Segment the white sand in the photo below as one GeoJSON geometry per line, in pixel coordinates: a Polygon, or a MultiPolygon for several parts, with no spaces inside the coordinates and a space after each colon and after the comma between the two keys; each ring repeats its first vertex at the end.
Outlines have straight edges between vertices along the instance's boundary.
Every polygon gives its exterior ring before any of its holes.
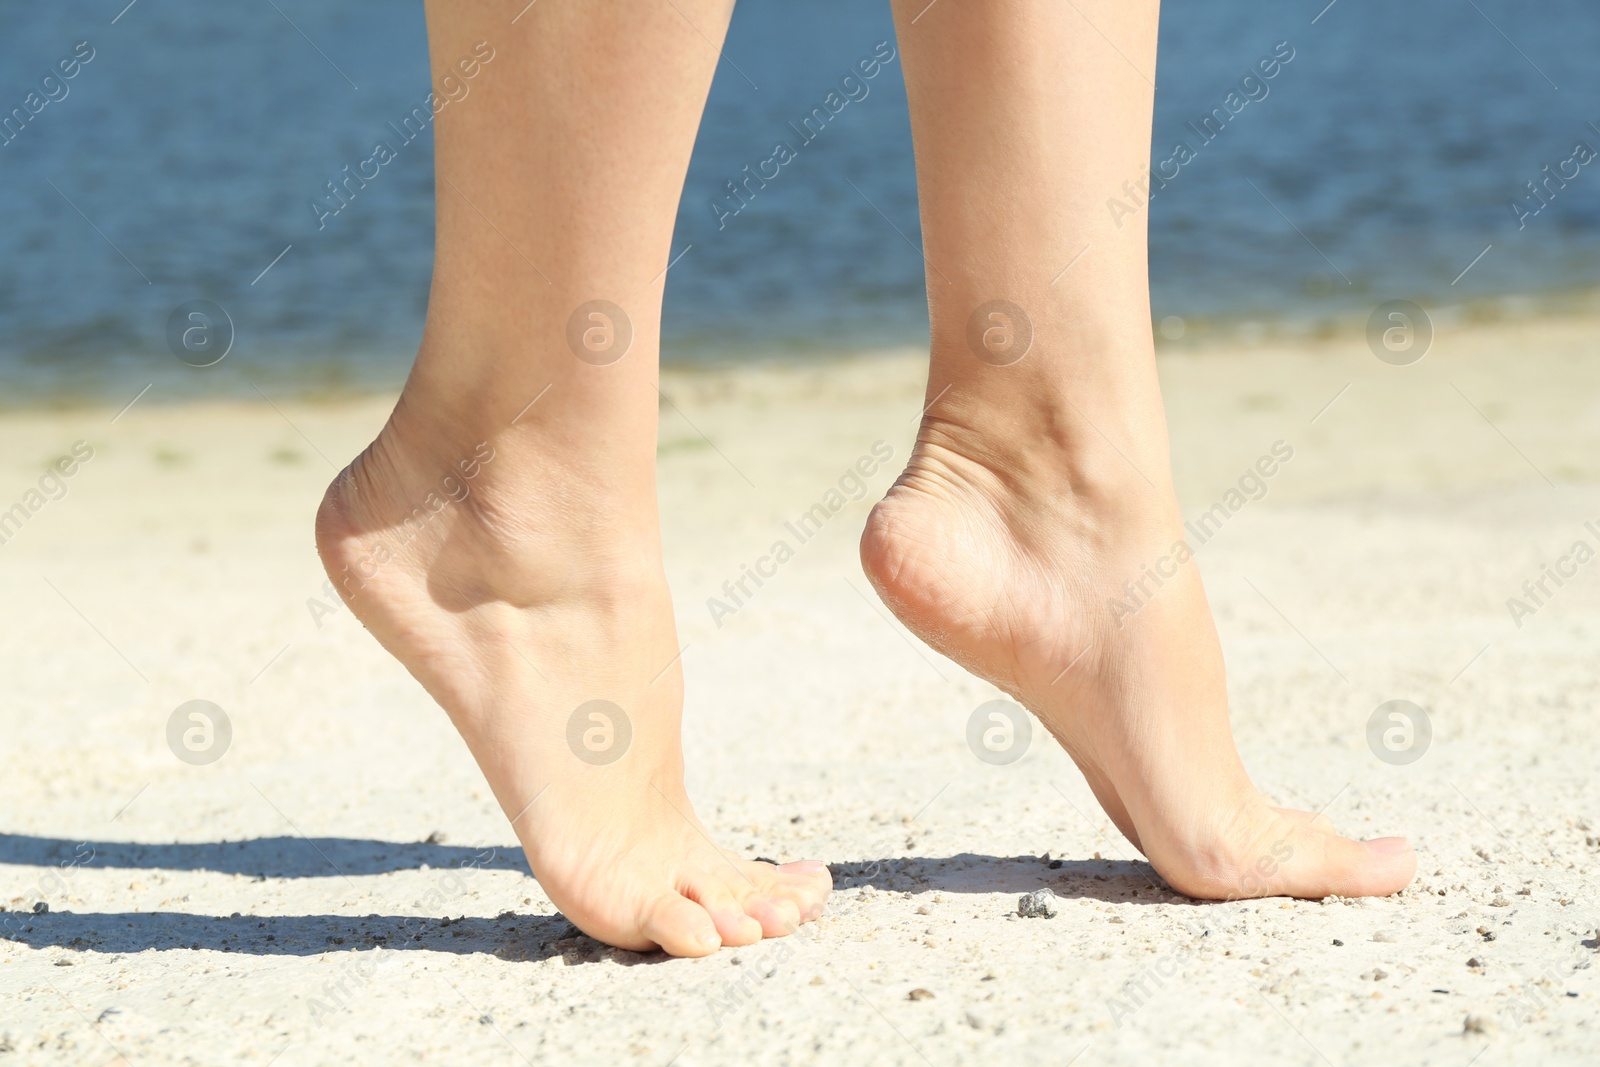
{"type": "Polygon", "coordinates": [[[1295,456],[1200,552],[1231,670],[1235,725],[1251,773],[1284,804],[1322,808],[1352,834],[1409,834],[1422,856],[1417,884],[1390,900],[1197,904],[1167,893],[1100,812],[1071,762],[1040,729],[1021,763],[992,768],[965,748],[966,717],[995,692],[909,639],[876,602],[854,559],[860,523],[905,456],[921,402],[921,366],[912,353],[812,369],[667,376],[661,492],[688,679],[687,744],[693,796],[720,839],[755,856],[828,859],[839,887],[829,917],[799,937],[692,961],[639,957],[575,935],[521,868],[508,829],[445,717],[343,610],[314,621],[322,579],[310,542],[310,514],[331,471],[312,446],[340,465],[381,425],[387,401],[273,407],[140,403],[112,426],[113,409],[0,417],[0,511],[22,498],[45,464],[85,439],[96,454],[0,553],[0,650],[7,684],[0,708],[0,921],[0,1065],[11,1063],[637,1063],[1076,1063],[1469,1064],[1596,1062],[1600,790],[1594,778],[1600,563],[1590,563],[1519,629],[1504,604],[1600,517],[1600,373],[1594,321],[1443,329],[1427,359],[1410,369],[1379,364],[1359,342],[1164,357],[1181,497],[1198,515],[1280,438],[1295,456]],[[705,604],[881,438],[896,460],[719,629],[705,604]],[[1368,714],[1394,697],[1429,709],[1432,747],[1408,767],[1379,762],[1365,741],[1368,714]],[[190,767],[166,747],[168,714],[196,697],[226,708],[234,740],[219,763],[190,767]],[[1062,898],[1056,918],[1016,919],[1017,895],[1047,885],[1062,898]]]}

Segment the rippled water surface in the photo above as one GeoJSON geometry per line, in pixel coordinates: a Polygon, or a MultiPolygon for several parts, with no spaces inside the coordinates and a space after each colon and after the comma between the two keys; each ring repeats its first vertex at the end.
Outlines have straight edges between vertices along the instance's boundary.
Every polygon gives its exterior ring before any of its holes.
{"type": "MultiPolygon", "coordinates": [[[[93,56],[0,146],[0,379],[11,403],[59,393],[113,394],[154,380],[161,391],[223,390],[249,378],[279,388],[398,382],[420,334],[431,255],[431,136],[406,142],[392,129],[428,92],[422,5],[386,0],[137,1],[65,0],[48,4],[0,3],[0,115],[20,107],[80,41],[93,56]],[[203,297],[227,307],[238,336],[225,372],[199,377],[167,352],[166,323],[175,305],[203,297]],[[320,231],[311,201],[381,138],[397,145],[396,159],[320,231]]],[[[1520,222],[1511,204],[1546,167],[1571,170],[1576,141],[1600,147],[1600,7],[1575,0],[1523,5],[1504,0],[1323,1],[1201,0],[1164,11],[1153,160],[1169,159],[1182,139],[1194,153],[1150,206],[1156,316],[1293,323],[1360,316],[1380,300],[1401,296],[1432,302],[1584,289],[1600,282],[1600,164],[1585,167],[1520,222]],[[1252,65],[1282,42],[1295,58],[1207,144],[1188,124],[1221,105],[1252,65]]],[[[927,333],[914,179],[900,65],[893,63],[736,216],[720,220],[710,205],[746,164],[756,164],[878,42],[895,39],[886,4],[861,0],[741,0],[720,67],[680,210],[674,249],[691,247],[668,276],[666,357],[679,360],[739,358],[914,343],[927,333]]]]}

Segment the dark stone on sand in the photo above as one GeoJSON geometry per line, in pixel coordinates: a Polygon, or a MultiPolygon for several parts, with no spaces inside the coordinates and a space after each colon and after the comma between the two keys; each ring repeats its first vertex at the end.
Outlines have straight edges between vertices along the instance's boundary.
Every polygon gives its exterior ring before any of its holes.
{"type": "Polygon", "coordinates": [[[1019,897],[1017,912],[1019,916],[1026,918],[1040,917],[1045,918],[1054,917],[1057,912],[1055,904],[1055,895],[1051,889],[1043,888],[1019,897]]]}

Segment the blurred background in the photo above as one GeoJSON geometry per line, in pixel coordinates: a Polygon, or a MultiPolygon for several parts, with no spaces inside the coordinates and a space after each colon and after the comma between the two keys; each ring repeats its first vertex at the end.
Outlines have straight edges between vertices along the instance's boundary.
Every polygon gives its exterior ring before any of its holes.
{"type": "MultiPolygon", "coordinates": [[[[371,152],[430,91],[422,5],[391,0],[204,2],[185,0],[59,0],[50,4],[0,3],[0,115],[27,114],[0,133],[0,395],[9,406],[90,397],[114,401],[153,381],[152,398],[247,391],[241,371],[281,391],[322,392],[398,386],[420,337],[432,251],[432,133],[400,147],[398,158],[320,229],[312,201],[371,152]],[[169,313],[194,298],[222,304],[238,332],[230,360],[204,375],[174,360],[164,339],[169,313]],[[59,98],[28,114],[29,93],[83,40],[94,54],[59,98]]],[[[1591,3],[1550,0],[1533,7],[1504,0],[1211,1],[1167,6],[1163,19],[1153,159],[1166,159],[1179,138],[1201,144],[1187,125],[1219,106],[1256,62],[1286,40],[1294,57],[1151,204],[1154,311],[1162,343],[1328,332],[1393,297],[1495,317],[1587,303],[1600,276],[1600,176],[1586,167],[1520,228],[1511,201],[1572,157],[1576,141],[1600,146],[1600,18],[1591,3]]],[[[720,226],[710,203],[800,121],[877,42],[894,37],[886,2],[740,0],[682,198],[666,300],[664,356],[669,361],[741,360],[867,350],[922,340],[927,327],[910,138],[899,63],[890,64],[753,202],[720,226]]]]}

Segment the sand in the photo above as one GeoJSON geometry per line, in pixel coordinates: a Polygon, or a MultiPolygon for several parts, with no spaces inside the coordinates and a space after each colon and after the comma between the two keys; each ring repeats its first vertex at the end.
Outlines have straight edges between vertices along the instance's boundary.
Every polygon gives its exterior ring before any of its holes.
{"type": "Polygon", "coordinates": [[[0,511],[37,486],[41,470],[83,440],[94,452],[0,551],[0,652],[7,684],[0,715],[0,1063],[175,1063],[888,1064],[1593,1063],[1599,1054],[1600,790],[1594,778],[1600,564],[1592,561],[1516,621],[1506,603],[1600,524],[1600,322],[1576,320],[1442,325],[1429,356],[1410,368],[1380,364],[1357,338],[1163,354],[1181,499],[1199,517],[1281,440],[1294,454],[1199,550],[1227,654],[1237,735],[1251,773],[1281,803],[1326,811],[1351,834],[1408,834],[1421,854],[1417,883],[1393,899],[1198,903],[1171,894],[1101,813],[1068,758],[1041,729],[1020,761],[1000,767],[976,759],[964,740],[971,711],[999,694],[911,639],[879,605],[854,558],[863,517],[905,458],[921,403],[923,366],[910,351],[809,366],[667,374],[661,436],[661,496],[689,690],[686,746],[698,809],[723,843],[754,856],[829,860],[838,888],[827,917],[795,938],[687,961],[615,951],[576,933],[532,882],[463,745],[420,689],[324,592],[308,524],[325,482],[380,426],[390,399],[164,406],[148,396],[114,423],[115,407],[0,416],[0,511]],[[715,619],[708,603],[881,440],[895,456],[737,611],[715,619]],[[221,706],[233,733],[221,759],[193,766],[167,746],[168,717],[191,699],[221,706]],[[1367,741],[1373,709],[1400,698],[1425,708],[1432,741],[1414,763],[1380,761],[1367,741]],[[1051,888],[1055,916],[1018,918],[1019,895],[1051,888]]]}

